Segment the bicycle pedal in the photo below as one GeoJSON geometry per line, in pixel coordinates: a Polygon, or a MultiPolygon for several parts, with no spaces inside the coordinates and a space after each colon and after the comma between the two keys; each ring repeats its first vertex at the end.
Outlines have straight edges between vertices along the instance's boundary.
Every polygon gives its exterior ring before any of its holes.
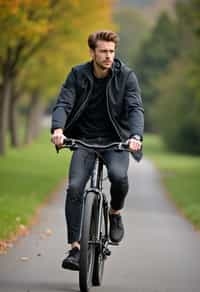
{"type": "Polygon", "coordinates": [[[110,256],[111,254],[111,252],[107,247],[104,252],[105,256],[110,256]]]}

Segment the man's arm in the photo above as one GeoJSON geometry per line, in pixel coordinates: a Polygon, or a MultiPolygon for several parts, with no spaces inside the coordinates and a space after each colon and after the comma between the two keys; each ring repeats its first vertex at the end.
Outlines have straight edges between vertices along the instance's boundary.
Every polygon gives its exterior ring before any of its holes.
{"type": "Polygon", "coordinates": [[[59,128],[64,129],[67,119],[74,105],[75,101],[76,94],[75,75],[72,68],[72,70],[61,88],[56,104],[54,107],[52,115],[52,123],[51,132],[53,133],[54,130],[59,128]]]}
{"type": "Polygon", "coordinates": [[[126,98],[128,115],[128,118],[130,130],[130,142],[129,146],[132,151],[137,151],[141,149],[143,137],[144,125],[144,112],[141,95],[140,90],[140,89],[137,78],[134,73],[135,72],[131,72],[127,80],[126,89],[125,87],[126,92],[125,94],[126,98]]]}
{"type": "Polygon", "coordinates": [[[63,140],[63,131],[68,117],[74,105],[76,96],[75,76],[73,70],[72,68],[72,70],[68,76],[61,89],[55,106],[53,110],[52,117],[52,124],[51,128],[52,138],[52,142],[58,146],[62,144],[63,140]]]}

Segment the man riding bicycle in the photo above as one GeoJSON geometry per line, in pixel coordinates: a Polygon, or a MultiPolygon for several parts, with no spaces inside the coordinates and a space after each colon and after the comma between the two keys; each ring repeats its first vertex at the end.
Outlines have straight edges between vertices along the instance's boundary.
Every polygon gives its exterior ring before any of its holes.
{"type": "MultiPolygon", "coordinates": [[[[144,119],[144,112],[138,82],[134,72],[119,60],[115,58],[115,50],[119,39],[117,33],[110,31],[99,31],[91,34],[88,39],[88,44],[90,51],[91,61],[77,66],[72,69],[62,87],[52,114],[52,141],[56,146],[61,147],[65,136],[82,140],[90,144],[107,144],[112,142],[129,140],[129,148],[137,160],[141,159],[142,154],[141,150],[143,137],[144,119]]],[[[69,172],[69,177],[65,210],[68,234],[68,243],[72,245],[68,256],[63,260],[62,267],[68,269],[79,270],[80,250],[80,231],[84,189],[93,169],[95,158],[95,153],[87,149],[77,149],[73,152],[69,172]]],[[[109,179],[111,183],[110,220],[110,240],[116,243],[121,241],[124,235],[124,228],[121,213],[128,190],[128,179],[127,175],[129,160],[129,153],[124,151],[118,152],[112,150],[102,151],[99,152],[107,168],[109,179]]]]}

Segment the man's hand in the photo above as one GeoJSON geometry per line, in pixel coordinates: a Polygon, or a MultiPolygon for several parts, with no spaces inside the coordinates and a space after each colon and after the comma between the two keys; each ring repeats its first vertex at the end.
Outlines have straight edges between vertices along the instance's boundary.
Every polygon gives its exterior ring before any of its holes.
{"type": "Polygon", "coordinates": [[[60,147],[64,144],[63,143],[65,136],[63,134],[63,129],[55,129],[53,135],[52,133],[51,139],[52,143],[59,147],[60,147]]]}
{"type": "Polygon", "coordinates": [[[129,150],[133,152],[141,150],[142,144],[142,142],[137,139],[133,138],[132,138],[130,139],[129,140],[129,150]]]}

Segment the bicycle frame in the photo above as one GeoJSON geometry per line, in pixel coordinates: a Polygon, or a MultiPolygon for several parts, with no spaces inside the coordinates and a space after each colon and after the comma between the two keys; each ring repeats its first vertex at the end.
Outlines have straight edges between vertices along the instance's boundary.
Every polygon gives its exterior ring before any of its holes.
{"type": "Polygon", "coordinates": [[[91,178],[91,188],[98,189],[102,191],[102,184],[103,168],[103,163],[100,157],[96,154],[96,159],[93,171],[91,178]]]}

